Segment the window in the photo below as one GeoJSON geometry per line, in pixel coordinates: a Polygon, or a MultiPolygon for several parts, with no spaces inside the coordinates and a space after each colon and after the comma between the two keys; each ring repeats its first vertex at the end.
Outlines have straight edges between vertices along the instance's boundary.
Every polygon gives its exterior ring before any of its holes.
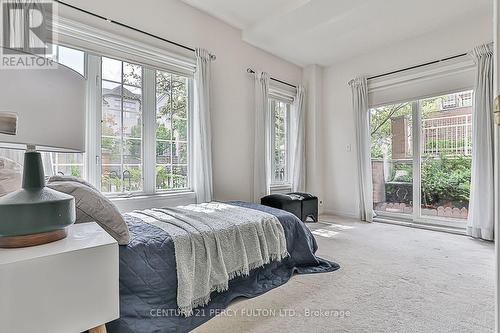
{"type": "Polygon", "coordinates": [[[50,58],[59,63],[71,68],[82,75],[85,75],[85,53],[82,51],[67,47],[59,45],[53,45],[52,50],[52,54],[45,55],[50,58]]]}
{"type": "Polygon", "coordinates": [[[472,91],[468,91],[461,94],[457,94],[460,99],[460,106],[465,107],[471,106],[473,105],[473,101],[472,99],[473,95],[472,91]]]}
{"type": "Polygon", "coordinates": [[[101,191],[108,193],[133,192],[143,191],[143,182],[142,163],[143,159],[142,142],[143,137],[142,116],[142,79],[143,67],[138,65],[103,57],[102,62],[102,108],[101,131],[101,191]]]}
{"type": "MultiPolygon", "coordinates": [[[[82,154],[42,153],[47,177],[54,174],[70,175],[87,179],[103,192],[109,195],[153,194],[168,191],[186,191],[190,189],[190,154],[191,150],[190,129],[194,65],[190,66],[188,61],[180,66],[174,59],[171,63],[163,56],[150,58],[150,53],[144,53],[145,63],[158,63],[158,68],[128,61],[85,52],[61,45],[54,45],[52,53],[46,56],[73,69],[88,78],[87,152],[82,154]],[[173,68],[172,72],[165,68],[173,68]]],[[[5,156],[22,163],[22,154],[9,150],[0,150],[0,156],[5,156]]]]}
{"type": "Polygon", "coordinates": [[[68,175],[80,178],[86,178],[84,159],[84,153],[51,153],[52,164],[53,168],[53,175],[68,175]]]}
{"type": "Polygon", "coordinates": [[[403,217],[419,222],[439,224],[454,227],[463,227],[468,216],[471,177],[473,90],[461,92],[379,107],[370,110],[372,172],[374,209],[378,215],[392,217],[403,217]]]}
{"type": "Polygon", "coordinates": [[[102,57],[102,108],[101,131],[101,190],[106,193],[114,194],[127,193],[152,193],[173,190],[189,190],[189,131],[190,81],[188,77],[160,70],[151,69],[123,61],[102,57]],[[144,142],[151,142],[154,146],[153,150],[144,146],[144,142]],[[151,96],[153,103],[145,104],[145,96],[151,96]],[[151,130],[147,130],[146,119],[151,119],[151,130]],[[151,184],[149,188],[144,187],[147,183],[151,184]],[[150,160],[155,162],[145,165],[150,160]]]}
{"type": "Polygon", "coordinates": [[[451,95],[444,96],[442,99],[442,109],[444,109],[455,108],[458,104],[457,95],[453,94],[449,94],[451,95]]]}
{"type": "Polygon", "coordinates": [[[288,184],[289,182],[289,129],[290,103],[276,99],[270,99],[271,121],[271,155],[272,153],[271,162],[271,181],[273,185],[288,184]]]}
{"type": "Polygon", "coordinates": [[[440,102],[440,108],[441,110],[458,108],[459,107],[467,108],[472,106],[472,91],[467,91],[459,93],[451,94],[447,95],[437,98],[440,102]]]}
{"type": "Polygon", "coordinates": [[[188,170],[188,153],[189,149],[188,142],[188,78],[162,71],[156,71],[156,184],[156,190],[174,190],[185,189],[189,187],[188,170]]]}

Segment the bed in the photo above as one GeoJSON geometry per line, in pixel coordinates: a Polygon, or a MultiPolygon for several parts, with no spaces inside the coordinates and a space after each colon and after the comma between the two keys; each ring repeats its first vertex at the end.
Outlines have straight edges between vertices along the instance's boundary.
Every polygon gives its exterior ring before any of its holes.
{"type": "Polygon", "coordinates": [[[340,268],[338,264],[316,257],[317,243],[308,228],[295,216],[284,211],[256,204],[236,201],[228,204],[266,212],[277,217],[283,228],[286,240],[286,246],[289,256],[281,261],[274,261],[262,267],[252,270],[249,275],[237,277],[229,281],[228,291],[212,293],[210,302],[203,307],[195,308],[192,316],[186,317],[177,312],[177,281],[174,245],[171,236],[161,229],[131,216],[124,215],[130,234],[130,243],[126,246],[120,246],[120,319],[107,324],[108,331],[112,333],[147,333],[188,332],[209,320],[226,307],[237,297],[253,298],[286,283],[294,273],[302,274],[331,272],[340,268]]]}

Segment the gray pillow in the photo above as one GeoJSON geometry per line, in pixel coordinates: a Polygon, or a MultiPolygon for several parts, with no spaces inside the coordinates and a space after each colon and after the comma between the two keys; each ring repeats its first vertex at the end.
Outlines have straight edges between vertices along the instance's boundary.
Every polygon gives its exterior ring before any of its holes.
{"type": "Polygon", "coordinates": [[[77,182],[89,187],[94,190],[99,192],[99,190],[93,186],[93,185],[86,181],[80,178],[72,176],[56,175],[52,176],[51,176],[48,181],[51,182],[57,182],[68,181],[77,182]]]}
{"type": "Polygon", "coordinates": [[[128,245],[130,238],[128,228],[122,216],[115,205],[94,187],[83,180],[69,176],[54,176],[49,179],[47,186],[55,190],[71,195],[75,197],[76,213],[76,223],[92,222],[96,222],[112,236],[115,238],[120,245],[128,245]]]}

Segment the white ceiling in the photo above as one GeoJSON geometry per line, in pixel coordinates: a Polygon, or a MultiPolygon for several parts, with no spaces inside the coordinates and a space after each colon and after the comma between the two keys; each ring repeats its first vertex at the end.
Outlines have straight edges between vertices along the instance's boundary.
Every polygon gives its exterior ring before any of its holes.
{"type": "Polygon", "coordinates": [[[242,39],[249,43],[300,65],[312,64],[329,65],[389,44],[428,33],[446,26],[459,24],[461,20],[492,18],[492,0],[487,0],[181,0],[242,30],[242,39]]]}

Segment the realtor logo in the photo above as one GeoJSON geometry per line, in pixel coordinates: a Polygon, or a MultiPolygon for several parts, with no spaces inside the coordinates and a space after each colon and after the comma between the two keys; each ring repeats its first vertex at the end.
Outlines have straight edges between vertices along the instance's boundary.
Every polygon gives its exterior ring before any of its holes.
{"type": "Polygon", "coordinates": [[[53,18],[55,18],[55,4],[50,1],[14,0],[0,0],[1,4],[2,30],[2,41],[1,60],[0,67],[5,68],[38,67],[53,67],[54,62],[46,57],[51,55],[55,36],[52,28],[53,18]]]}

